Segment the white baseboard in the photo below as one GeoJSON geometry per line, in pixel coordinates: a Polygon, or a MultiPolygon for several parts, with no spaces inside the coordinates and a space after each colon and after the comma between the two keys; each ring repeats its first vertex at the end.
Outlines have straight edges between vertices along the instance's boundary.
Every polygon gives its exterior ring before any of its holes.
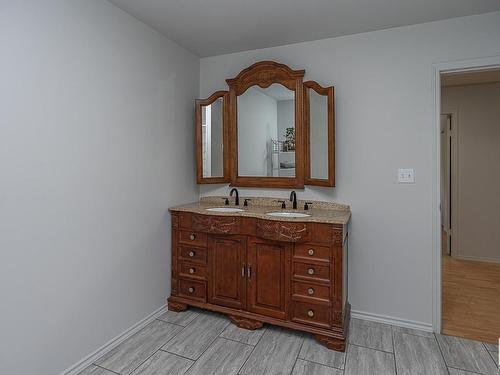
{"type": "Polygon", "coordinates": [[[153,312],[109,341],[92,353],[60,373],[60,375],[75,375],[77,374],[90,365],[106,353],[134,334],[161,315],[167,310],[167,305],[164,305],[153,312]]]}
{"type": "Polygon", "coordinates": [[[370,313],[359,311],[353,310],[350,317],[359,319],[393,325],[401,327],[408,328],[430,332],[433,332],[432,324],[425,323],[408,320],[384,315],[370,313]]]}

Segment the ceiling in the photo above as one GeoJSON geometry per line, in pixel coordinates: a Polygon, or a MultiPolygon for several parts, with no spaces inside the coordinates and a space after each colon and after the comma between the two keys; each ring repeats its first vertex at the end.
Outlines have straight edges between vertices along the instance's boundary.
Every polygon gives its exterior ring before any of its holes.
{"type": "Polygon", "coordinates": [[[496,83],[500,82],[500,69],[491,69],[487,70],[483,70],[467,72],[453,73],[449,73],[441,75],[441,84],[443,87],[458,86],[478,84],[489,83],[496,83]]]}
{"type": "Polygon", "coordinates": [[[500,10],[500,0],[109,0],[114,4],[159,31],[172,40],[201,57],[211,56],[234,52],[320,39],[377,30],[450,18],[496,11],[500,10]]]}

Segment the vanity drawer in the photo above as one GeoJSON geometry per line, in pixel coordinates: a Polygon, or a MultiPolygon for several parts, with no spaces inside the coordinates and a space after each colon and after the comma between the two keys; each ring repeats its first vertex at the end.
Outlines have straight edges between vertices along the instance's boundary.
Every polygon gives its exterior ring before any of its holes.
{"type": "Polygon", "coordinates": [[[179,252],[178,252],[180,260],[188,260],[191,262],[205,264],[207,263],[207,248],[202,248],[190,246],[179,246],[179,252]]]}
{"type": "Polygon", "coordinates": [[[180,278],[181,277],[185,277],[199,279],[206,280],[207,272],[207,267],[199,264],[182,261],[180,261],[178,270],[180,278]]]}
{"type": "Polygon", "coordinates": [[[308,303],[298,302],[292,302],[292,321],[312,325],[329,328],[330,326],[330,306],[320,305],[308,303]]]}
{"type": "Polygon", "coordinates": [[[293,263],[293,275],[297,278],[308,279],[321,282],[330,282],[330,267],[327,265],[321,265],[308,263],[304,263],[295,261],[293,263]]]}
{"type": "Polygon", "coordinates": [[[305,302],[314,302],[324,304],[330,304],[330,289],[328,286],[309,283],[307,282],[300,282],[294,281],[292,289],[293,291],[293,298],[302,300],[305,302]]]}
{"type": "Polygon", "coordinates": [[[181,230],[179,233],[179,242],[196,246],[207,246],[207,234],[199,232],[191,231],[185,231],[181,230]]]}
{"type": "Polygon", "coordinates": [[[205,282],[183,279],[179,279],[179,288],[178,295],[184,297],[201,301],[206,302],[206,286],[205,282]]]}
{"type": "Polygon", "coordinates": [[[330,248],[326,246],[322,246],[307,244],[296,244],[294,250],[294,257],[305,258],[324,261],[329,262],[330,258],[330,248]]]}

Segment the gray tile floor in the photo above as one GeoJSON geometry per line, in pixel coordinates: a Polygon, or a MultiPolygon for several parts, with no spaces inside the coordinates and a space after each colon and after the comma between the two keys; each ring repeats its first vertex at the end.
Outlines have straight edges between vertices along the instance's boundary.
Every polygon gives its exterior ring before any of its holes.
{"type": "Polygon", "coordinates": [[[231,324],[225,316],[200,310],[192,309],[181,313],[167,312],[103,356],[79,375],[209,375],[213,374],[276,375],[415,375],[498,375],[498,346],[484,343],[356,319],[352,319],[347,352],[342,353],[329,350],[317,343],[310,335],[267,325],[260,330],[252,331],[241,329],[231,324]]]}

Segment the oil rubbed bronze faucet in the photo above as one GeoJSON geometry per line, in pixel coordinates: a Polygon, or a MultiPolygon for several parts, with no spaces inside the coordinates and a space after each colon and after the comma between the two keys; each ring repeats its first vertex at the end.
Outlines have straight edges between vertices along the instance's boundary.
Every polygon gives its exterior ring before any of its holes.
{"type": "Polygon", "coordinates": [[[292,203],[292,207],[293,209],[297,209],[297,199],[296,192],[294,191],[292,191],[290,195],[290,200],[292,203]]]}
{"type": "Polygon", "coordinates": [[[238,206],[239,206],[239,194],[237,189],[235,188],[233,188],[230,192],[230,197],[234,196],[233,195],[233,191],[235,194],[235,205],[238,206]]]}

